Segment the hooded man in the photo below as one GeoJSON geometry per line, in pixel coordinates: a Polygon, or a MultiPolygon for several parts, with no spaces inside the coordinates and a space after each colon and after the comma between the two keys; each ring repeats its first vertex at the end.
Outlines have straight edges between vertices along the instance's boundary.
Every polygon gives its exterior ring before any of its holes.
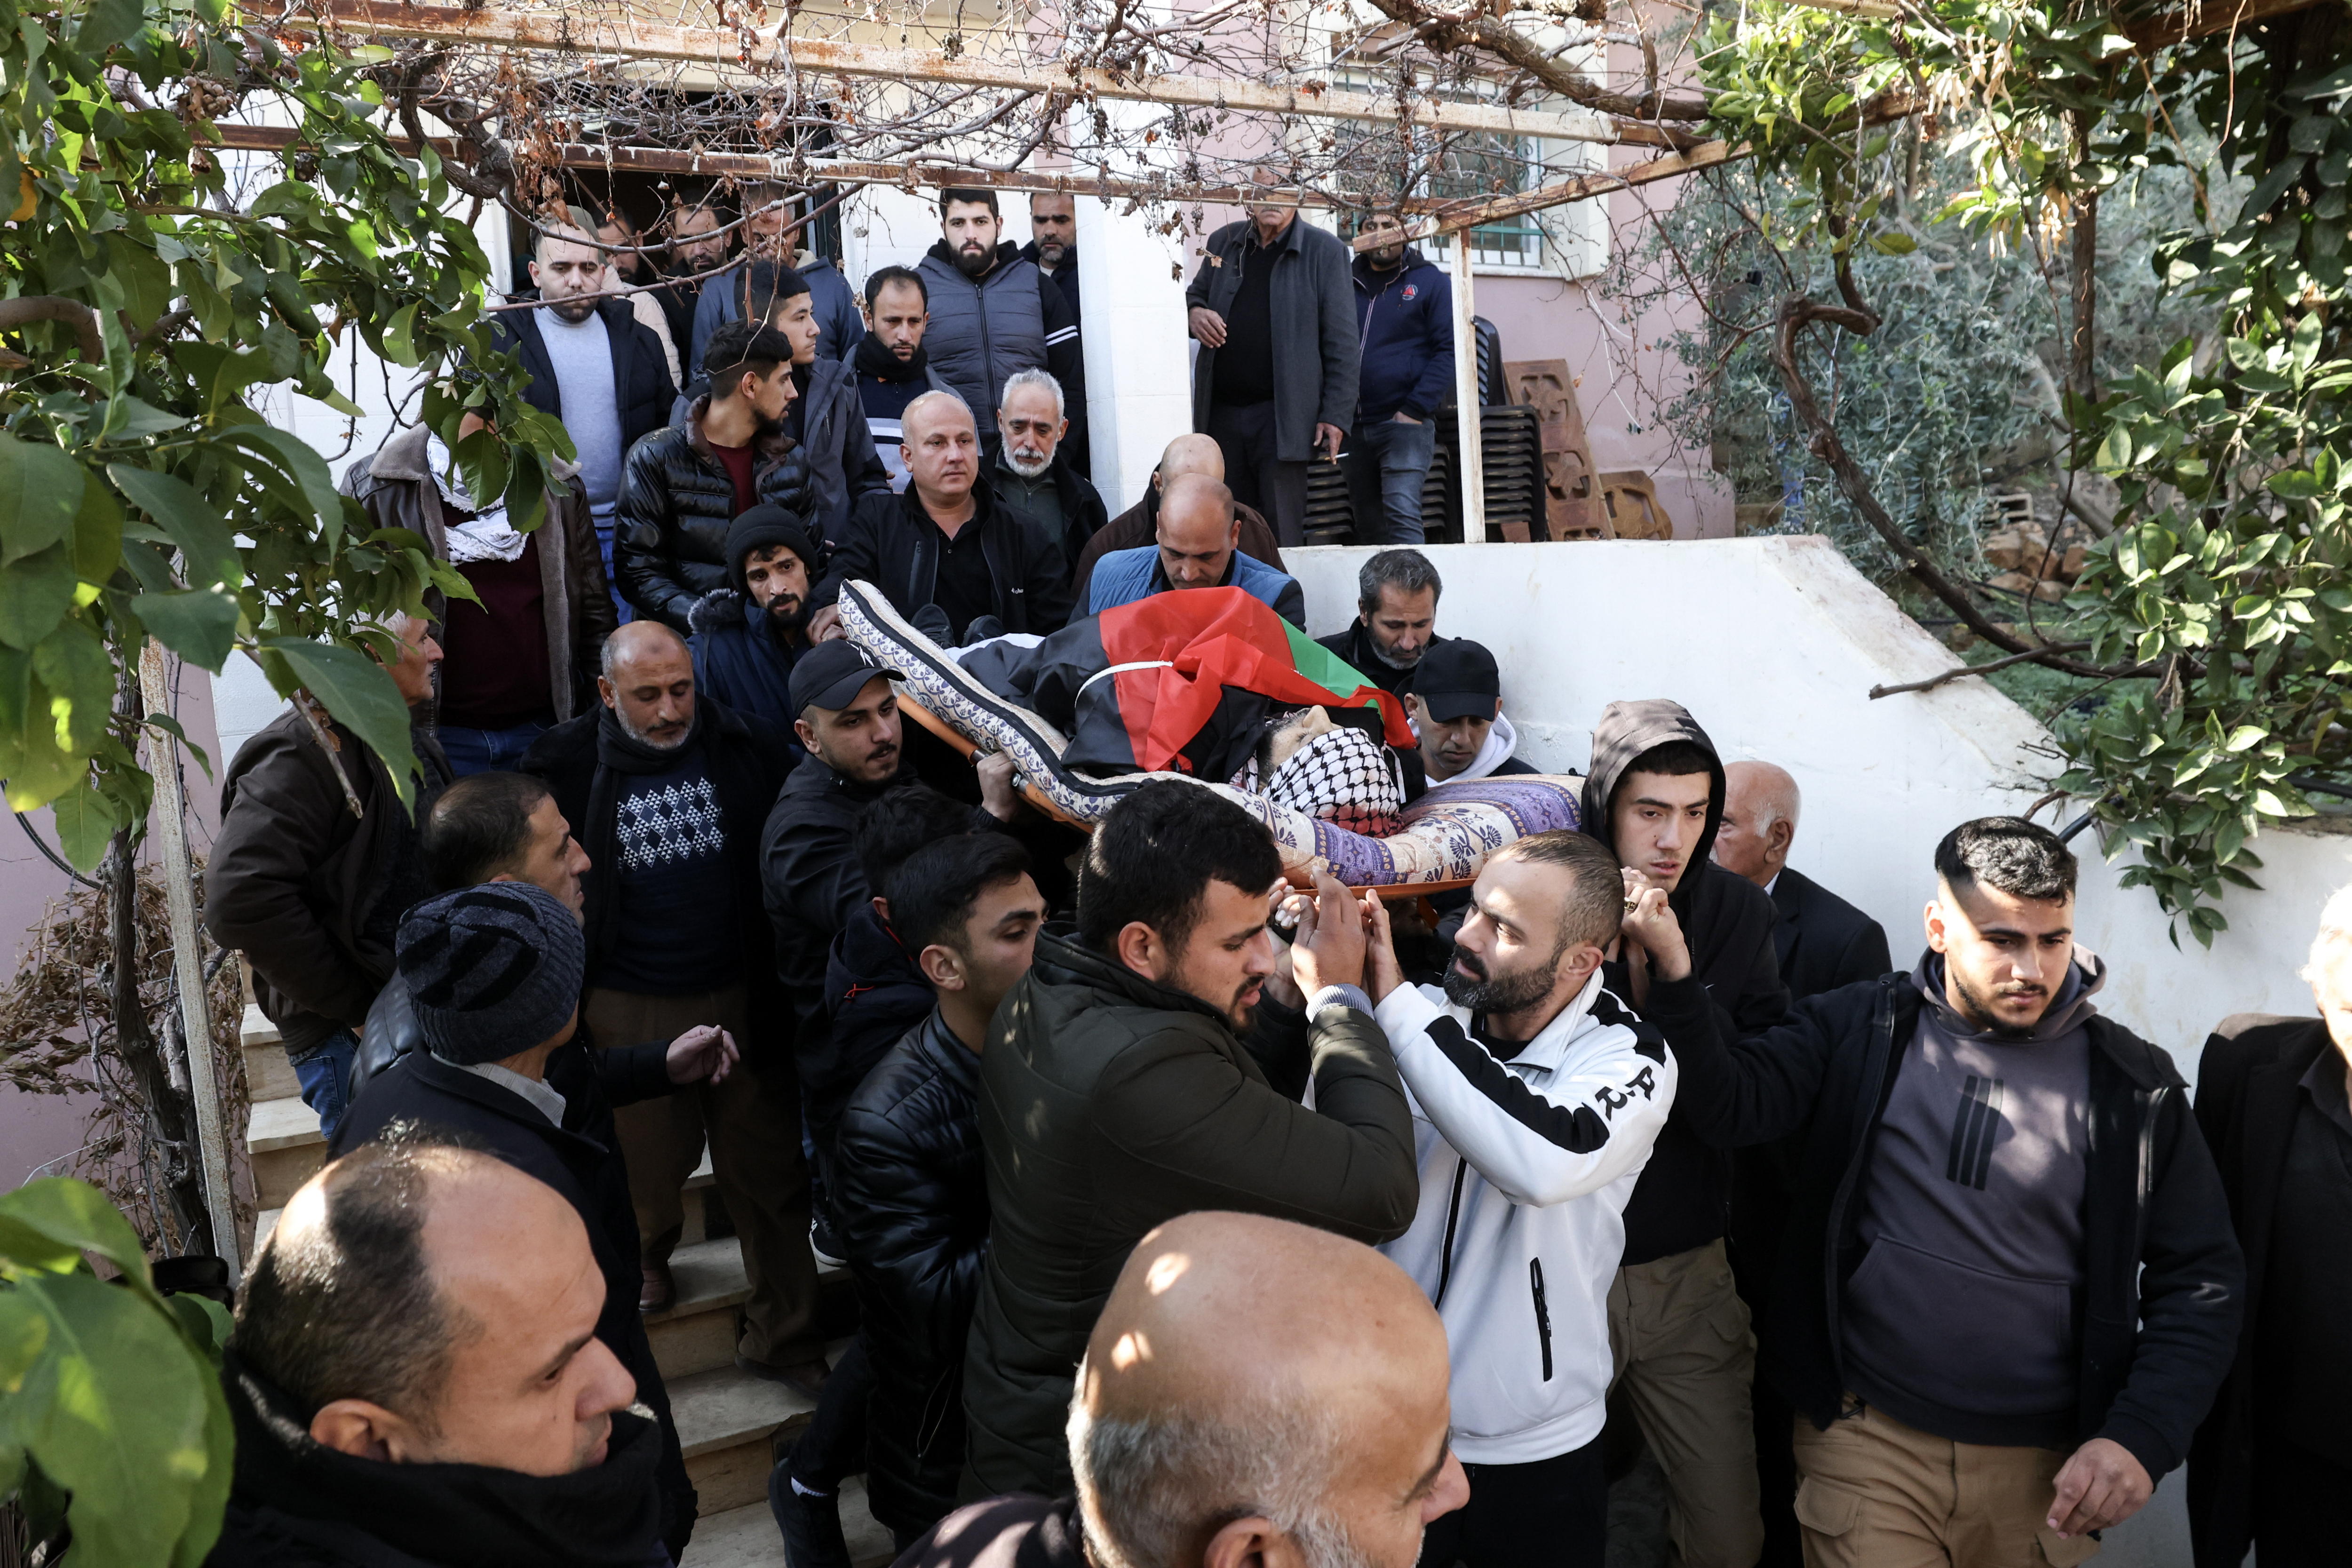
{"type": "MultiPolygon", "coordinates": [[[[1611,1298],[1611,1332],[1622,1384],[1669,1482],[1669,1528],[1689,1568],[1749,1568],[1762,1546],[1750,1391],[1755,1360],[1747,1309],[1737,1293],[1724,1241],[1729,1187],[1729,1162],[1692,1134],[1676,1107],[1626,1208],[1623,1263],[1611,1298]]],[[[1709,859],[1726,799],[1725,772],[1710,740],[1687,711],[1670,700],[1612,702],[1596,724],[1580,810],[1584,831],[1611,846],[1622,869],[1628,900],[1654,888],[1666,895],[1678,918],[1703,992],[1725,1016],[1725,1034],[1761,1032],[1783,1018],[1789,1007],[1771,937],[1775,912],[1763,890],[1709,859]]],[[[1612,953],[1606,984],[1641,1012],[1646,1007],[1651,956],[1631,934],[1612,953]]]]}
{"type": "Polygon", "coordinates": [[[791,710],[789,687],[792,666],[810,647],[811,589],[820,574],[821,556],[796,516],[781,507],[762,504],[745,512],[730,524],[726,545],[730,586],[714,590],[696,602],[688,616],[693,631],[689,643],[698,690],[767,725],[780,737],[790,732],[795,716],[791,710]]]}

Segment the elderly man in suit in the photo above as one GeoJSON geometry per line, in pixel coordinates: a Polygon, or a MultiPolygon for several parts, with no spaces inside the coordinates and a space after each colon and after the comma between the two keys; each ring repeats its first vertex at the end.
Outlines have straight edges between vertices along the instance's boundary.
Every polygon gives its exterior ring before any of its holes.
{"type": "Polygon", "coordinates": [[[1727,800],[1713,858],[1717,863],[1763,888],[1774,901],[1780,917],[1774,933],[1780,968],[1793,1002],[1890,972],[1892,966],[1884,928],[1858,909],[1786,864],[1801,806],[1798,785],[1785,770],[1766,762],[1737,762],[1727,764],[1727,800]]]}

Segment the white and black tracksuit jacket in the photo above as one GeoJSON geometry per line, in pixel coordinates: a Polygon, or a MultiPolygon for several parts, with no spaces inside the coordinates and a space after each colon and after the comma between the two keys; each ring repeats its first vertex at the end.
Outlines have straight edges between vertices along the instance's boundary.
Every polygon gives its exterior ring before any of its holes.
{"type": "Polygon", "coordinates": [[[1381,1249],[1415,1278],[1438,1309],[1450,1340],[1454,1447],[1465,1463],[1522,1464],[1576,1450],[1600,1435],[1612,1366],[1605,1303],[1623,1247],[1622,1212],[1674,1100],[1677,1068],[1660,1034],[1604,989],[1597,972],[1578,997],[1510,1061],[1499,1060],[1469,1034],[1469,1016],[1433,987],[1399,986],[1376,1009],[1410,1095],[1422,1191],[1412,1226],[1381,1249]]]}

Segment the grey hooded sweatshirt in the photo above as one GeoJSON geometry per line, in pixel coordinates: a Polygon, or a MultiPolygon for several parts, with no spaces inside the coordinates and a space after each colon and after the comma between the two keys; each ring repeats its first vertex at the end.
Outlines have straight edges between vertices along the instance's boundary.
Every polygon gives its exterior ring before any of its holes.
{"type": "Polygon", "coordinates": [[[2083,1217],[2088,1150],[2091,999],[2104,983],[2104,964],[2079,948],[2067,979],[2028,1037],[2006,1038],[1971,1024],[1948,1004],[1943,956],[1929,951],[1911,979],[1925,998],[1863,1178],[1860,1235],[1868,1250],[1844,1287],[1843,1354],[1850,1388],[1906,1424],[1960,1442],[2068,1448],[2078,1429],[2079,1321],[2084,1279],[2083,1217]]]}

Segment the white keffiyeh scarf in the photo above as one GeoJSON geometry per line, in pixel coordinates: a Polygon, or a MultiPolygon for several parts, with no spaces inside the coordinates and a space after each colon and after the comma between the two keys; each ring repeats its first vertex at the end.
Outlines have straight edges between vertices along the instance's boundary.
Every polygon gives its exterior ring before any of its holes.
{"type": "Polygon", "coordinates": [[[470,521],[454,524],[446,530],[448,556],[454,565],[494,560],[509,563],[520,559],[529,538],[509,526],[507,510],[502,499],[478,512],[446,446],[437,435],[429,438],[426,456],[428,470],[445,504],[473,515],[470,521]]]}

